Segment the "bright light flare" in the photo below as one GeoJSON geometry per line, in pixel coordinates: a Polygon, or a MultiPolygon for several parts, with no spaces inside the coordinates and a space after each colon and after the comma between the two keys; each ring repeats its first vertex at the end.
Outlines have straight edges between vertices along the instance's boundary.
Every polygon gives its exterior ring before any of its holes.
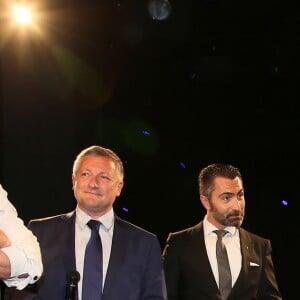
{"type": "Polygon", "coordinates": [[[32,19],[32,15],[30,10],[28,7],[22,6],[16,6],[14,9],[14,15],[16,22],[26,25],[31,23],[32,19]]]}

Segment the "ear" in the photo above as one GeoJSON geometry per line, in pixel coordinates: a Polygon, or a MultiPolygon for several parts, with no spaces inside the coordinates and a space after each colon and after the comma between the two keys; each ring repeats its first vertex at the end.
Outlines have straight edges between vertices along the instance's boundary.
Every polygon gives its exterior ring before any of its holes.
{"type": "Polygon", "coordinates": [[[121,193],[122,189],[124,185],[124,182],[119,182],[118,184],[118,188],[117,186],[118,190],[117,197],[119,197],[121,193]]]}
{"type": "Polygon", "coordinates": [[[209,210],[210,208],[210,203],[207,197],[203,195],[200,195],[200,199],[202,204],[206,210],[209,210]]]}
{"type": "Polygon", "coordinates": [[[74,189],[75,179],[74,175],[72,175],[72,189],[74,189]]]}

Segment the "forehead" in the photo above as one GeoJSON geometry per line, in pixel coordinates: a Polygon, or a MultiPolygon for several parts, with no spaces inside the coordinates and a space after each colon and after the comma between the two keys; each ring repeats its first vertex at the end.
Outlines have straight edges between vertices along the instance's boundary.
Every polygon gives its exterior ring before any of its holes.
{"type": "Polygon", "coordinates": [[[237,192],[244,188],[243,187],[242,181],[239,177],[233,178],[235,179],[230,179],[222,177],[216,177],[214,181],[214,187],[213,191],[220,192],[227,192],[225,191],[232,192],[237,192]]]}
{"type": "Polygon", "coordinates": [[[84,157],[83,157],[79,165],[79,169],[96,169],[109,171],[115,169],[115,165],[111,158],[103,156],[100,156],[88,155],[84,157]]]}

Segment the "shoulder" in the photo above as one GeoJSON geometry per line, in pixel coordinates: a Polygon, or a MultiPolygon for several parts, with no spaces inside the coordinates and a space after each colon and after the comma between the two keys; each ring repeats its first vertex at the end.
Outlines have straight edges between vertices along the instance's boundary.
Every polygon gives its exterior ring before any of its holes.
{"type": "Polygon", "coordinates": [[[203,237],[203,223],[202,221],[197,224],[193,226],[183,229],[178,231],[170,232],[167,239],[167,243],[171,243],[169,242],[176,243],[184,243],[184,244],[189,240],[193,239],[196,235],[197,237],[202,234],[203,237]]]}
{"type": "Polygon", "coordinates": [[[254,233],[247,230],[243,228],[240,228],[239,231],[240,235],[240,239],[243,241],[246,241],[254,245],[261,245],[261,246],[265,245],[270,246],[270,239],[266,238],[254,233]]]}
{"type": "Polygon", "coordinates": [[[201,244],[201,239],[204,240],[203,229],[203,221],[195,225],[178,231],[170,232],[166,240],[163,251],[162,255],[164,262],[172,260],[176,257],[182,256],[183,254],[190,255],[191,251],[194,251],[195,241],[198,245],[198,240],[201,244]]]}
{"type": "Polygon", "coordinates": [[[125,232],[131,235],[143,237],[148,238],[156,238],[156,234],[153,233],[141,227],[123,219],[117,216],[115,216],[115,230],[119,230],[125,233],[125,232]]]}
{"type": "Polygon", "coordinates": [[[129,252],[138,255],[144,256],[146,253],[150,253],[158,258],[161,256],[161,249],[159,241],[157,235],[145,229],[125,220],[120,218],[116,216],[115,218],[114,231],[113,235],[115,240],[117,240],[119,245],[120,245],[129,252]]]}
{"type": "Polygon", "coordinates": [[[169,235],[180,238],[192,236],[199,233],[199,232],[203,232],[203,223],[201,220],[201,222],[195,225],[178,231],[172,232],[169,235]]]}
{"type": "Polygon", "coordinates": [[[34,219],[30,220],[28,224],[28,227],[45,227],[57,224],[59,224],[66,221],[71,220],[75,213],[74,211],[71,212],[47,217],[34,219]]]}

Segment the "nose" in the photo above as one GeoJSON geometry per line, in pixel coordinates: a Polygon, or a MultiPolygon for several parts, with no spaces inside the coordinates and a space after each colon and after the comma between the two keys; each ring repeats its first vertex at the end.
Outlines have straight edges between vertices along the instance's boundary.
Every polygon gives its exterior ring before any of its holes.
{"type": "Polygon", "coordinates": [[[238,198],[238,196],[236,196],[233,202],[234,209],[240,211],[241,211],[241,203],[238,198]]]}
{"type": "Polygon", "coordinates": [[[88,183],[89,187],[93,188],[98,187],[98,183],[97,178],[96,176],[91,176],[91,177],[88,183]]]}

